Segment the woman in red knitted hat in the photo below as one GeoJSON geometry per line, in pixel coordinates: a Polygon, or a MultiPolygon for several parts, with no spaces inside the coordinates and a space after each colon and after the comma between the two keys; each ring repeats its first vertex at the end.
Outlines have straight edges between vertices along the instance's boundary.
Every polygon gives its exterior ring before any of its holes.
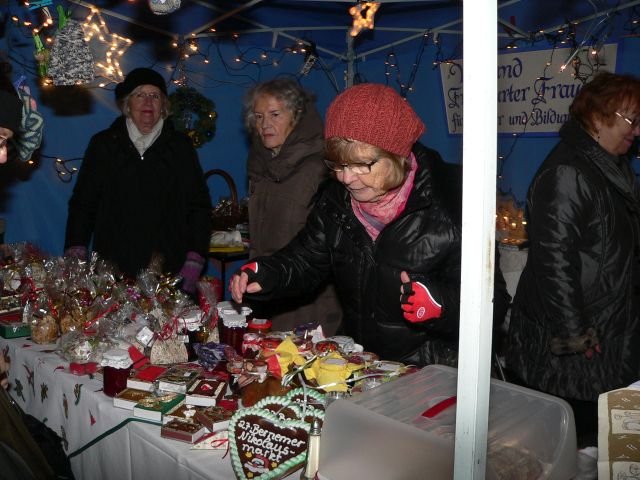
{"type": "Polygon", "coordinates": [[[446,182],[440,176],[444,163],[438,153],[416,142],[427,129],[407,101],[391,88],[376,84],[361,84],[343,91],[328,108],[325,125],[326,164],[337,181],[329,181],[324,185],[303,229],[287,246],[270,256],[256,258],[231,278],[230,287],[234,300],[263,301],[302,294],[328,278],[334,277],[344,314],[341,332],[386,359],[421,365],[432,363],[456,363],[460,284],[460,231],[454,202],[447,203],[442,189],[446,182]]]}

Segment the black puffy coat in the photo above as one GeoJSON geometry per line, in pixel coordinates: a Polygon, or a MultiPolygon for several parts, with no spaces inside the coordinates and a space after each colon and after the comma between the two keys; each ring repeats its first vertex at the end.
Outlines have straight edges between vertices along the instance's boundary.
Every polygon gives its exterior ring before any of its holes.
{"type": "Polygon", "coordinates": [[[343,333],[385,359],[423,365],[433,360],[433,350],[425,344],[432,341],[456,347],[459,322],[460,270],[460,230],[443,200],[438,188],[446,188],[444,183],[433,177],[432,165],[443,162],[438,153],[417,144],[413,147],[418,164],[413,187],[403,212],[382,230],[374,243],[352,211],[350,195],[341,183],[330,179],[323,185],[318,199],[302,231],[285,247],[271,256],[256,259],[265,273],[262,294],[245,296],[266,299],[288,295],[298,295],[315,287],[332,273],[343,309],[343,333]],[[400,274],[405,269],[412,278],[425,284],[443,307],[441,318],[418,324],[409,323],[403,317],[400,302],[400,274]]]}
{"type": "Polygon", "coordinates": [[[560,131],[561,140],[540,167],[530,187],[527,202],[528,233],[530,244],[527,262],[518,285],[511,316],[507,364],[527,385],[555,395],[578,400],[596,401],[600,393],[625,386],[638,379],[640,372],[640,321],[638,317],[638,283],[640,198],[635,177],[626,158],[611,156],[574,121],[569,121],[560,131]],[[594,328],[599,339],[602,352],[588,360],[583,353],[556,355],[550,351],[550,341],[580,337],[590,328],[594,328]]]}
{"type": "Polygon", "coordinates": [[[89,246],[93,239],[93,249],[104,258],[112,261],[128,276],[135,277],[139,270],[148,266],[153,253],[164,255],[164,272],[177,273],[185,261],[187,251],[193,251],[207,258],[210,233],[211,200],[197,154],[188,137],[174,129],[170,121],[165,121],[160,135],[141,157],[129,137],[124,117],[119,117],[109,128],[93,136],[86,151],[69,206],[65,243],[65,248],[73,246],[89,246]]]}

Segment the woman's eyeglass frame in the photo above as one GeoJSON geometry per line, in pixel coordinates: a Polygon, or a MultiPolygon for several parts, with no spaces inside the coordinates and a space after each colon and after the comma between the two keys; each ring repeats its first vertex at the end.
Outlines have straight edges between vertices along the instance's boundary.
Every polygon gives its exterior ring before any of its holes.
{"type": "Polygon", "coordinates": [[[350,171],[352,174],[359,175],[365,175],[371,173],[372,167],[380,160],[379,158],[369,162],[365,163],[363,162],[359,162],[347,164],[340,164],[324,158],[324,162],[327,167],[334,172],[338,173],[342,172],[346,169],[350,171]]]}
{"type": "Polygon", "coordinates": [[[619,117],[625,121],[630,127],[634,129],[640,126],[640,116],[639,116],[634,119],[633,120],[620,113],[616,111],[614,113],[619,117]]]}
{"type": "Polygon", "coordinates": [[[161,100],[161,94],[156,92],[137,92],[132,95],[134,99],[135,99],[141,102],[145,100],[145,99],[149,99],[153,102],[157,102],[161,100]]]}

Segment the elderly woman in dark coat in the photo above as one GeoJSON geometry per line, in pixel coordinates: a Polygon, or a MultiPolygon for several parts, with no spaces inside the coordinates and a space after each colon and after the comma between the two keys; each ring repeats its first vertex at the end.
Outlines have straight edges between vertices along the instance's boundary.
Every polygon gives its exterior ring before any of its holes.
{"type": "Polygon", "coordinates": [[[560,129],[560,141],[540,167],[531,184],[527,200],[529,255],[516,292],[510,323],[508,365],[526,385],[567,399],[574,409],[579,446],[597,445],[597,397],[604,392],[626,386],[640,377],[640,229],[640,193],[628,154],[634,140],[640,133],[640,81],[634,77],[605,73],[599,74],[582,88],[570,107],[571,119],[560,129]]]}
{"type": "MultiPolygon", "coordinates": [[[[315,107],[315,99],[292,79],[275,79],[257,85],[248,92],[245,99],[245,124],[251,135],[251,146],[247,163],[249,179],[249,207],[250,253],[251,257],[271,254],[288,243],[302,227],[313,204],[312,200],[320,184],[328,178],[328,172],[323,162],[324,152],[322,120],[315,107]]],[[[326,283],[300,297],[269,306],[253,305],[256,315],[269,317],[272,321],[274,330],[290,330],[301,324],[314,323],[321,324],[326,335],[332,335],[338,327],[342,318],[341,311],[333,286],[326,283]]]]}
{"type": "Polygon", "coordinates": [[[94,248],[102,257],[115,263],[125,276],[134,277],[143,269],[147,267],[154,256],[163,258],[163,272],[177,274],[183,278],[182,289],[192,294],[207,258],[210,235],[211,200],[198,157],[189,137],[173,129],[171,122],[165,120],[169,112],[166,84],[160,74],[148,68],[139,68],[130,72],[116,88],[116,100],[123,113],[109,128],[93,136],[87,149],[69,205],[65,244],[66,254],[85,258],[91,241],[94,248]]]}

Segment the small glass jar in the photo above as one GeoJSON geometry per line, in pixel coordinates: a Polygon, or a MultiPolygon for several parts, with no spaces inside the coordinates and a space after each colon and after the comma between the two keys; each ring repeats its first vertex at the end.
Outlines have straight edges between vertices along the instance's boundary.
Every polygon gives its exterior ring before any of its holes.
{"type": "Polygon", "coordinates": [[[262,335],[257,333],[250,332],[248,328],[243,337],[242,350],[242,356],[246,359],[254,359],[258,357],[262,349],[261,345],[262,341],[262,335]]]}
{"type": "Polygon", "coordinates": [[[202,324],[201,319],[201,315],[195,315],[197,316],[186,317],[180,320],[182,327],[180,333],[187,349],[188,357],[188,361],[194,361],[198,359],[197,354],[194,349],[194,343],[205,343],[208,336],[208,331],[202,324]]]}
{"type": "Polygon", "coordinates": [[[114,397],[119,393],[126,388],[128,378],[130,373],[132,362],[128,352],[122,349],[112,349],[105,352],[101,363],[103,367],[103,391],[107,396],[114,397]]]}
{"type": "Polygon", "coordinates": [[[239,314],[227,314],[223,316],[220,333],[220,339],[221,343],[228,345],[234,348],[237,354],[241,354],[243,339],[247,329],[247,325],[246,316],[239,314]]]}
{"type": "Polygon", "coordinates": [[[247,333],[254,333],[258,334],[265,335],[271,331],[272,321],[268,319],[254,318],[248,323],[247,333]]]}

